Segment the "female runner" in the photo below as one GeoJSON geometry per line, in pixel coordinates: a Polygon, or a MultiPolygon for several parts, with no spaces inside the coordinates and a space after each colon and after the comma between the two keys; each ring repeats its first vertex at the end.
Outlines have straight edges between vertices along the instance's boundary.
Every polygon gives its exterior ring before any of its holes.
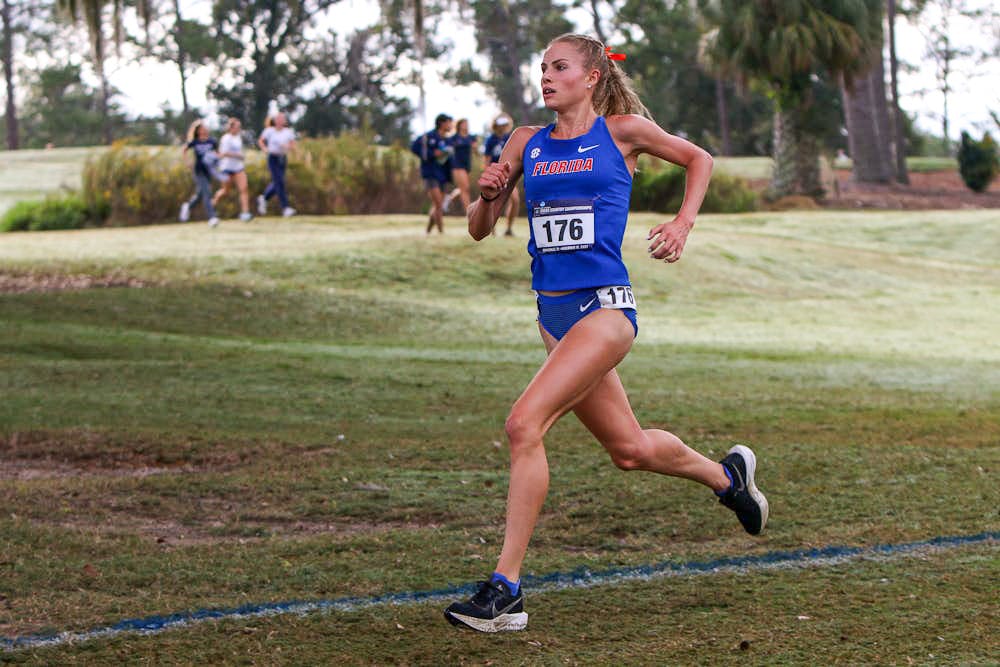
{"type": "Polygon", "coordinates": [[[530,222],[533,287],[537,291],[539,331],[548,352],[547,360],[514,404],[505,423],[511,458],[504,543],[494,573],[469,600],[452,603],[444,613],[449,622],[486,632],[524,629],[527,623],[520,580],[523,559],[548,488],[549,476],[543,438],[554,422],[571,409],[608,452],[615,465],[624,470],[643,470],[695,480],[713,489],[723,504],[733,510],[747,532],[758,535],[768,519],[768,503],[754,483],[756,459],[749,447],[736,444],[718,464],[690,448],[674,435],[659,429],[643,429],[636,420],[615,367],[626,356],[637,333],[636,305],[621,254],[632,180],[638,155],[646,153],[687,169],[686,195],[675,219],[652,227],[648,237],[650,257],[672,263],[679,259],[707,189],[713,159],[699,147],[665,132],[654,123],[615,61],[624,58],[588,36],[569,34],[553,39],[543,57],[541,87],[546,107],[556,113],[556,122],[546,127],[521,127],[514,131],[497,162],[487,166],[478,182],[482,197],[471,205],[468,215],[470,234],[478,241],[489,235],[523,173],[530,222]]]}

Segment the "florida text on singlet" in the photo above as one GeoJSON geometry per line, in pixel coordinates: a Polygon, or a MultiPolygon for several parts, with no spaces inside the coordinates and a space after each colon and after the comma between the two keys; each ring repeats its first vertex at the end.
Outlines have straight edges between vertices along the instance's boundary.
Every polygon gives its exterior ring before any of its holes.
{"type": "Polygon", "coordinates": [[[626,226],[632,179],[623,156],[614,142],[603,117],[598,117],[589,131],[580,137],[563,140],[550,138],[554,124],[537,132],[526,144],[523,155],[524,183],[530,226],[529,252],[532,257],[533,290],[567,290],[608,285],[630,285],[628,273],[621,256],[621,247],[626,226]]]}

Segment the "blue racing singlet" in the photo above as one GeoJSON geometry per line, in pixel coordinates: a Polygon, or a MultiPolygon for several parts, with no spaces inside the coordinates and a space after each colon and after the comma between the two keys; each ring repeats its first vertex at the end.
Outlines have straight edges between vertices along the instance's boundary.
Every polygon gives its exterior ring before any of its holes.
{"type": "Polygon", "coordinates": [[[602,117],[598,117],[589,131],[580,137],[564,140],[550,138],[554,124],[537,132],[526,144],[523,155],[524,187],[529,218],[530,238],[527,248],[532,258],[533,290],[569,290],[610,285],[630,285],[628,273],[621,256],[621,248],[626,227],[632,183],[631,174],[602,117]]]}

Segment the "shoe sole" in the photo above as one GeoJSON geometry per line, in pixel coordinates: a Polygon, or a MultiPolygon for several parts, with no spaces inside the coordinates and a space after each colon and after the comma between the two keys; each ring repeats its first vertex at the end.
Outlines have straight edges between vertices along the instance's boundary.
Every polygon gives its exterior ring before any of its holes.
{"type": "Polygon", "coordinates": [[[527,626],[528,614],[524,612],[509,614],[503,614],[493,619],[483,619],[445,611],[445,616],[452,625],[463,625],[479,632],[490,633],[524,630],[527,626]]]}
{"type": "Polygon", "coordinates": [[[754,453],[750,448],[743,445],[734,445],[726,454],[736,453],[742,456],[746,464],[746,480],[747,488],[753,500],[757,503],[761,513],[761,520],[760,529],[755,534],[762,532],[767,522],[769,514],[769,506],[766,498],[757,487],[755,483],[755,478],[756,458],[754,453]]]}

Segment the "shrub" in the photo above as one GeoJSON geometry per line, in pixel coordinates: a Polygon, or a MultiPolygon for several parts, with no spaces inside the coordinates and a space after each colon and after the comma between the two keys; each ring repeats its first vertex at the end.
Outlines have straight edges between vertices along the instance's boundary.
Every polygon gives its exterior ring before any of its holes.
{"type": "MultiPolygon", "coordinates": [[[[675,213],[680,207],[685,193],[686,173],[684,169],[673,165],[659,166],[649,161],[643,160],[635,173],[630,208],[637,210],[675,213]]],[[[759,204],[758,195],[750,188],[745,180],[728,174],[717,173],[712,176],[704,201],[700,210],[706,213],[733,213],[757,210],[759,204]]]]}
{"type": "Polygon", "coordinates": [[[7,212],[0,221],[0,231],[40,231],[78,229],[91,224],[99,224],[101,220],[99,211],[92,210],[78,193],[65,194],[67,195],[52,196],[40,201],[19,202],[7,212]]]}
{"type": "Polygon", "coordinates": [[[41,202],[29,227],[30,231],[40,231],[78,229],[84,227],[88,220],[88,207],[80,195],[72,194],[58,198],[48,198],[41,202]]]}
{"type": "Polygon", "coordinates": [[[24,231],[28,230],[33,219],[35,211],[42,203],[39,201],[22,201],[15,204],[5,212],[2,218],[0,218],[0,231],[7,232],[24,231]]]}
{"type": "MultiPolygon", "coordinates": [[[[288,165],[287,183],[290,202],[299,212],[309,214],[359,214],[420,212],[426,205],[418,159],[403,148],[376,146],[362,135],[346,133],[338,137],[301,140],[288,165]]],[[[117,144],[85,166],[83,180],[85,197],[90,208],[106,211],[111,224],[133,225],[175,220],[180,203],[194,193],[192,176],[182,159],[182,148],[177,146],[160,149],[123,144],[117,144]]],[[[246,165],[251,201],[262,191],[270,179],[264,155],[245,143],[246,165]]],[[[234,217],[239,211],[237,194],[233,192],[219,202],[218,212],[221,217],[234,217]]]]}
{"type": "Polygon", "coordinates": [[[136,225],[153,223],[175,218],[180,202],[192,194],[192,179],[182,161],[180,148],[154,149],[117,142],[111,148],[85,164],[83,175],[83,196],[91,210],[106,212],[105,218],[113,225],[136,225]]]}
{"type": "Polygon", "coordinates": [[[988,132],[981,141],[974,141],[966,131],[961,134],[961,144],[958,153],[959,172],[967,187],[976,192],[984,192],[1000,170],[1000,159],[997,154],[997,146],[988,132]]]}

